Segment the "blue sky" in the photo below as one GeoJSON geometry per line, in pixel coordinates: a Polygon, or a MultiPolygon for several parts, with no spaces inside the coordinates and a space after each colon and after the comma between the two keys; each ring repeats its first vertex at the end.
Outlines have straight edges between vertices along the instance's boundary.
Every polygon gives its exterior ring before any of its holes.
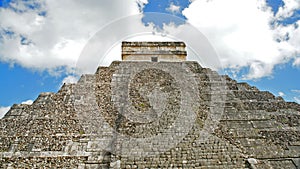
{"type": "MultiPolygon", "coordinates": [[[[128,15],[149,12],[159,12],[177,16],[179,20],[167,18],[152,18],[146,14],[140,21],[145,25],[152,23],[159,29],[164,29],[164,24],[175,23],[175,27],[189,22],[206,35],[219,54],[225,69],[230,76],[240,81],[245,81],[261,89],[270,91],[276,96],[280,95],[288,101],[300,102],[300,51],[297,39],[300,39],[299,27],[300,13],[300,6],[297,0],[289,4],[282,0],[265,0],[266,4],[259,6],[260,13],[250,13],[259,9],[250,10],[235,0],[227,0],[225,7],[220,0],[212,0],[212,2],[181,0],[138,0],[114,1],[68,2],[57,2],[36,0],[32,1],[22,0],[16,1],[0,0],[0,114],[14,104],[36,99],[40,92],[57,92],[63,82],[75,82],[71,72],[82,48],[86,42],[98,29],[112,20],[128,15]],[[260,37],[265,34],[271,35],[261,40],[266,44],[266,52],[260,52],[262,48],[257,50],[255,39],[252,43],[251,36],[260,37]],[[223,18],[226,11],[236,11],[241,12],[241,17],[229,18],[238,14],[228,14],[228,18],[223,18]],[[240,44],[232,40],[246,32],[248,33],[240,44]],[[257,18],[266,18],[258,22],[257,18]],[[255,52],[250,52],[252,45],[255,52]],[[128,7],[124,8],[125,3],[128,7]],[[252,32],[248,30],[257,30],[252,32]],[[221,23],[226,20],[225,24],[221,23]],[[267,56],[263,55],[271,53],[267,56]]],[[[249,6],[254,4],[248,0],[249,6]]]]}

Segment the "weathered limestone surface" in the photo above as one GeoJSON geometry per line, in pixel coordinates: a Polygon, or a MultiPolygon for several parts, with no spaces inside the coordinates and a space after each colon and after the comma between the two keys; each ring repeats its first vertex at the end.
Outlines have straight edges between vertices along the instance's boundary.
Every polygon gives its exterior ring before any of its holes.
{"type": "Polygon", "coordinates": [[[285,102],[281,97],[276,97],[270,93],[261,91],[245,83],[238,83],[227,76],[221,75],[207,68],[202,68],[197,62],[127,62],[114,62],[108,67],[99,67],[95,75],[83,75],[77,84],[65,85],[56,93],[42,93],[32,105],[14,105],[0,122],[0,168],[170,168],[300,168],[300,104],[285,102]]]}
{"type": "Polygon", "coordinates": [[[187,53],[185,48],[186,46],[184,42],[122,42],[122,60],[125,61],[151,61],[151,57],[156,57],[158,62],[159,61],[185,61],[187,56],[187,53]]]}

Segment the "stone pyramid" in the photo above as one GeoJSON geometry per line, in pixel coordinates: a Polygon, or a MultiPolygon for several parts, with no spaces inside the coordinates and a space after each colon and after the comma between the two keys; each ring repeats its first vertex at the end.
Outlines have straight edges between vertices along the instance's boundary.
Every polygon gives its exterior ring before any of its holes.
{"type": "MultiPolygon", "coordinates": [[[[57,93],[41,93],[32,105],[15,104],[0,122],[0,168],[204,168],[282,168],[295,169],[300,168],[300,104],[286,102],[280,97],[276,97],[269,92],[260,90],[245,83],[239,83],[225,75],[220,75],[208,68],[203,68],[196,62],[184,60],[184,52],[177,51],[176,45],[183,43],[160,42],[160,46],[168,46],[162,49],[168,51],[162,55],[155,50],[155,59],[148,53],[149,57],[141,57],[133,61],[127,60],[114,62],[108,67],[99,67],[95,74],[84,74],[76,84],[64,84],[57,93]],[[181,57],[173,57],[177,60],[160,61],[178,53],[181,57]]],[[[156,50],[157,43],[148,43],[151,47],[146,49],[156,50]]],[[[135,45],[136,49],[142,44],[133,42],[128,45],[135,45]]],[[[126,50],[127,54],[136,54],[135,50],[126,50]]],[[[139,55],[146,54],[137,49],[139,55]]]]}

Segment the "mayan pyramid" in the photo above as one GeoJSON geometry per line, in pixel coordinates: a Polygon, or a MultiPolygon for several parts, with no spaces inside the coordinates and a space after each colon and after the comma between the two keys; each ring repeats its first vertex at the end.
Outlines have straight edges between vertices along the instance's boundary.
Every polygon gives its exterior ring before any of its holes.
{"type": "Polygon", "coordinates": [[[186,61],[185,43],[181,42],[123,42],[122,61],[115,61],[108,67],[99,67],[94,74],[84,74],[76,84],[64,84],[57,93],[41,93],[32,105],[15,104],[0,122],[0,168],[130,168],[246,168],[281,168],[295,169],[300,168],[300,104],[286,102],[280,97],[276,97],[269,92],[260,90],[245,83],[239,83],[225,75],[220,75],[208,68],[201,67],[198,62],[186,61]]]}

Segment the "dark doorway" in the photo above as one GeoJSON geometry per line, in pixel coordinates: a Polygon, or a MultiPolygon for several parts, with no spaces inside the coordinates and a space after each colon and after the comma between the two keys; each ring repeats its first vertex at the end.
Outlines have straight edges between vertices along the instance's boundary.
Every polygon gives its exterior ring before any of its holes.
{"type": "Polygon", "coordinates": [[[151,62],[158,62],[158,57],[151,57],[151,62]]]}

